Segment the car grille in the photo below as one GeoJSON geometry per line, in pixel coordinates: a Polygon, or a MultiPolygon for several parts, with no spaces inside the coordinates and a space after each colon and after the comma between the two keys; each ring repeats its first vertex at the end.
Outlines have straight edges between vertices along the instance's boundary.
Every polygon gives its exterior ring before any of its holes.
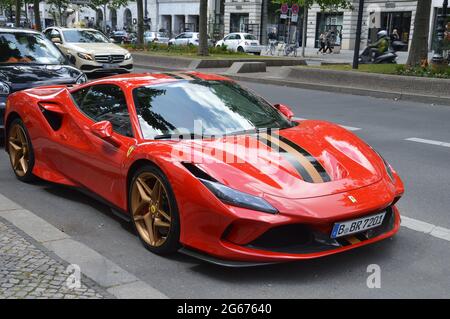
{"type": "Polygon", "coordinates": [[[124,61],[124,55],[95,55],[95,58],[96,62],[101,63],[120,63],[124,61]]]}

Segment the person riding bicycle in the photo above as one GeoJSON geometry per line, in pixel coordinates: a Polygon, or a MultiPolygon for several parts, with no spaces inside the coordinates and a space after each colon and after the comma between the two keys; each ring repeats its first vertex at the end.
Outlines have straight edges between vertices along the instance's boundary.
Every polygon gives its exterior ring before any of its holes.
{"type": "Polygon", "coordinates": [[[382,30],[377,33],[377,41],[373,44],[369,45],[370,50],[372,59],[374,59],[380,56],[388,51],[389,47],[388,33],[384,30],[382,30]]]}

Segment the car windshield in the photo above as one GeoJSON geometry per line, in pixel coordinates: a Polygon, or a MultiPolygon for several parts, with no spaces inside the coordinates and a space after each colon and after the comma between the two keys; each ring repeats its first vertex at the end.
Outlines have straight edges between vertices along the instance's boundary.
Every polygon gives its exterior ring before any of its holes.
{"type": "Polygon", "coordinates": [[[245,34],[244,37],[246,40],[257,40],[257,38],[253,35],[249,34],[245,34]]]}
{"type": "Polygon", "coordinates": [[[109,42],[107,38],[101,33],[97,31],[91,30],[64,30],[63,33],[65,41],[71,43],[105,43],[109,42]]]}
{"type": "Polygon", "coordinates": [[[143,136],[147,139],[152,139],[164,136],[168,138],[172,135],[188,134],[198,136],[203,136],[235,134],[266,128],[290,128],[293,124],[283,116],[267,102],[236,84],[228,81],[205,81],[201,80],[181,81],[173,83],[140,87],[133,90],[133,97],[143,136]]]}
{"type": "Polygon", "coordinates": [[[24,32],[4,32],[0,34],[0,64],[14,64],[18,63],[31,64],[65,64],[65,57],[56,47],[53,43],[40,34],[24,32]]]}

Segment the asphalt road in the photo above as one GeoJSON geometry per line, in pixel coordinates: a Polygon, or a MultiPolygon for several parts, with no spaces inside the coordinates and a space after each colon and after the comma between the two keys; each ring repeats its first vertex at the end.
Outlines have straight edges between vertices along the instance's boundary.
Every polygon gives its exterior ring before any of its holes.
{"type": "MultiPolygon", "coordinates": [[[[315,260],[253,268],[230,269],[207,264],[183,255],[164,257],[153,255],[143,248],[128,224],[111,214],[107,207],[74,190],[42,182],[27,184],[18,182],[13,175],[6,154],[2,152],[0,156],[0,192],[70,235],[74,239],[86,244],[168,296],[176,298],[405,298],[450,298],[450,242],[430,235],[402,227],[397,236],[377,244],[337,255],[315,260]],[[370,264],[379,265],[381,270],[381,288],[369,289],[366,284],[368,275],[367,268],[370,264]]],[[[298,117],[330,120],[345,125],[360,129],[354,132],[371,144],[397,169],[405,182],[406,194],[399,204],[402,215],[450,229],[450,146],[426,144],[405,140],[413,137],[450,143],[450,107],[433,106],[424,104],[379,99],[266,85],[245,83],[249,87],[274,102],[290,105],[298,117]]]]}

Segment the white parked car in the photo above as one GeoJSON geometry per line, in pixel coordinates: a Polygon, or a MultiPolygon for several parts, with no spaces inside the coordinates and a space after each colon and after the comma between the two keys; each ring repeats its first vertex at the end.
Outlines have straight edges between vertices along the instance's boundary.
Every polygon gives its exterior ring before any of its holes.
{"type": "MultiPolygon", "coordinates": [[[[199,44],[199,33],[197,32],[183,32],[175,37],[175,38],[170,39],[168,43],[170,45],[194,45],[198,46],[199,44]]],[[[212,47],[213,43],[212,40],[208,38],[208,45],[212,47]]]]}
{"type": "Polygon", "coordinates": [[[166,34],[162,32],[146,31],[144,34],[144,42],[145,44],[152,43],[158,43],[167,44],[169,41],[169,39],[166,34]]]}
{"type": "Polygon", "coordinates": [[[70,62],[85,73],[127,73],[133,71],[133,60],[131,54],[125,49],[111,42],[104,34],[99,31],[94,29],[73,28],[50,27],[44,30],[45,36],[58,46],[62,52],[69,57],[70,62]]]}
{"type": "Polygon", "coordinates": [[[226,44],[227,49],[232,51],[241,52],[252,53],[260,55],[262,48],[260,45],[259,41],[254,35],[247,33],[230,33],[225,37],[221,40],[216,43],[216,48],[226,44]]]}

